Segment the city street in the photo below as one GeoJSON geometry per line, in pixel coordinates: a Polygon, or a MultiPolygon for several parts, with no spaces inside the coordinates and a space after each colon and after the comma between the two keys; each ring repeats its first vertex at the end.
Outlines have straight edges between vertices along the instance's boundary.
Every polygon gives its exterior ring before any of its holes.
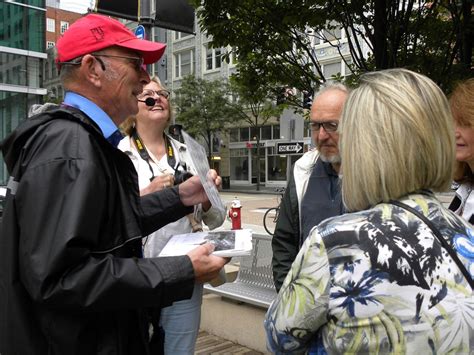
{"type": "MultiPolygon", "coordinates": [[[[267,234],[263,226],[263,220],[264,214],[269,208],[277,206],[279,201],[279,195],[275,194],[265,194],[230,192],[221,192],[220,195],[225,206],[229,209],[233,200],[237,197],[240,201],[242,206],[242,227],[252,229],[254,233],[261,234],[267,234]]],[[[227,217],[224,225],[220,228],[225,229],[231,229],[231,221],[227,217]]]]}
{"type": "MultiPolygon", "coordinates": [[[[242,207],[242,227],[252,229],[254,233],[261,234],[267,234],[263,226],[263,217],[267,209],[278,206],[280,198],[280,194],[251,193],[232,192],[220,192],[221,198],[225,206],[229,209],[234,198],[236,197],[240,200],[242,207]]],[[[454,197],[454,192],[448,192],[437,194],[437,198],[442,202],[446,208],[454,197]]],[[[227,218],[223,225],[218,229],[231,229],[231,222],[229,218],[227,218]]]]}

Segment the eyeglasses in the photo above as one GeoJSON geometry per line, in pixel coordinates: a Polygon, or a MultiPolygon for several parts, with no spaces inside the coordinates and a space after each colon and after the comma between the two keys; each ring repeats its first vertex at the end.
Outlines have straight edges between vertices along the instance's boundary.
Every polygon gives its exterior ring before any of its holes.
{"type": "MultiPolygon", "coordinates": [[[[101,54],[97,54],[93,53],[92,55],[95,57],[101,57],[118,58],[125,59],[127,60],[134,65],[134,69],[138,71],[140,71],[142,67],[144,64],[144,59],[140,57],[135,57],[121,56],[115,55],[101,54]]],[[[101,65],[103,70],[105,70],[105,66],[103,62],[98,58],[96,58],[99,62],[101,65]]]]}
{"type": "Polygon", "coordinates": [[[138,97],[139,99],[143,99],[146,100],[146,98],[151,97],[153,98],[156,95],[165,99],[168,99],[170,95],[170,92],[166,90],[162,89],[163,90],[157,90],[145,89],[138,97]]]}
{"type": "Polygon", "coordinates": [[[336,132],[338,128],[338,123],[336,122],[316,122],[312,121],[311,123],[310,121],[310,127],[311,131],[316,132],[318,132],[322,126],[326,132],[336,132]]]}

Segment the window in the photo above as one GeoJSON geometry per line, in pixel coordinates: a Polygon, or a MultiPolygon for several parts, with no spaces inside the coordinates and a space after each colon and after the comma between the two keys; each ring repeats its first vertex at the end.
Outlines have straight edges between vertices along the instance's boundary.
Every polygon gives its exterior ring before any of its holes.
{"type": "Polygon", "coordinates": [[[176,31],[174,36],[174,40],[178,40],[188,37],[192,36],[192,35],[188,33],[180,32],[176,31]]]}
{"type": "Polygon", "coordinates": [[[230,131],[229,135],[230,139],[230,142],[238,142],[239,140],[239,128],[231,128],[230,131]]]}
{"type": "Polygon", "coordinates": [[[249,127],[244,127],[240,128],[240,141],[248,141],[249,139],[249,127]]]}
{"type": "Polygon", "coordinates": [[[327,29],[323,30],[323,42],[327,42],[340,39],[342,38],[341,27],[341,26],[336,24],[332,22],[328,25],[336,28],[327,29]]]}
{"type": "Polygon", "coordinates": [[[49,32],[53,32],[54,34],[55,30],[55,19],[47,18],[47,31],[49,32]]]}
{"type": "Polygon", "coordinates": [[[266,126],[261,127],[261,139],[264,140],[270,140],[271,138],[272,126],[268,125],[266,126]]]}
{"type": "Polygon", "coordinates": [[[257,138],[261,138],[259,136],[259,129],[257,127],[253,126],[251,127],[250,128],[250,140],[257,140],[257,138]]]}
{"type": "Polygon", "coordinates": [[[213,48],[210,48],[206,46],[206,70],[208,71],[217,69],[221,67],[221,61],[222,49],[218,48],[217,49],[213,48]]]}
{"type": "Polygon", "coordinates": [[[55,43],[51,41],[47,41],[46,44],[46,49],[47,49],[51,48],[55,46],[55,43]]]}
{"type": "Polygon", "coordinates": [[[175,66],[175,73],[174,73],[176,78],[180,78],[193,73],[194,71],[194,50],[189,50],[181,52],[174,54],[175,66]]]}
{"type": "Polygon", "coordinates": [[[280,126],[278,125],[274,125],[272,126],[273,128],[273,139],[278,139],[282,138],[280,136],[280,126]]]}
{"type": "Polygon", "coordinates": [[[248,171],[249,164],[248,161],[248,150],[245,148],[239,148],[237,149],[230,149],[230,176],[231,180],[247,181],[249,176],[248,171]]]}
{"type": "Polygon", "coordinates": [[[333,75],[338,75],[336,74],[341,73],[341,62],[335,62],[337,63],[325,64],[323,66],[323,72],[326,79],[330,79],[333,75]]]}
{"type": "Polygon", "coordinates": [[[60,33],[62,34],[66,33],[65,32],[69,27],[69,22],[65,21],[61,21],[60,28],[60,33]]]}

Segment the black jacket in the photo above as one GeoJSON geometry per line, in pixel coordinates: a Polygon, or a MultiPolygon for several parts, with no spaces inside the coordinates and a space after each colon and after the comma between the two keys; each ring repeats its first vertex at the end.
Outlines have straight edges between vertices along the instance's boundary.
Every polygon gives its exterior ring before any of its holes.
{"type": "Polygon", "coordinates": [[[140,198],[135,170],[128,157],[105,140],[96,124],[79,110],[60,108],[28,119],[0,145],[11,177],[0,233],[0,351],[2,355],[21,354],[148,354],[148,332],[145,308],[168,306],[174,301],[191,297],[194,283],[194,273],[190,259],[186,257],[141,259],[141,237],[193,211],[182,205],[179,199],[177,187],[140,198]]]}

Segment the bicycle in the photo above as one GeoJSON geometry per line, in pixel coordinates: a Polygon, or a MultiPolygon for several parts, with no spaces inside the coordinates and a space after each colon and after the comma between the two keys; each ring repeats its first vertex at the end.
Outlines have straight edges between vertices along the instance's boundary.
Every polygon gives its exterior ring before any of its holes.
{"type": "Polygon", "coordinates": [[[263,224],[264,228],[269,235],[273,236],[279,215],[281,201],[283,197],[284,191],[285,193],[285,188],[277,188],[275,191],[279,193],[279,197],[277,197],[278,205],[277,207],[273,207],[268,209],[265,213],[263,219],[263,224]]]}

